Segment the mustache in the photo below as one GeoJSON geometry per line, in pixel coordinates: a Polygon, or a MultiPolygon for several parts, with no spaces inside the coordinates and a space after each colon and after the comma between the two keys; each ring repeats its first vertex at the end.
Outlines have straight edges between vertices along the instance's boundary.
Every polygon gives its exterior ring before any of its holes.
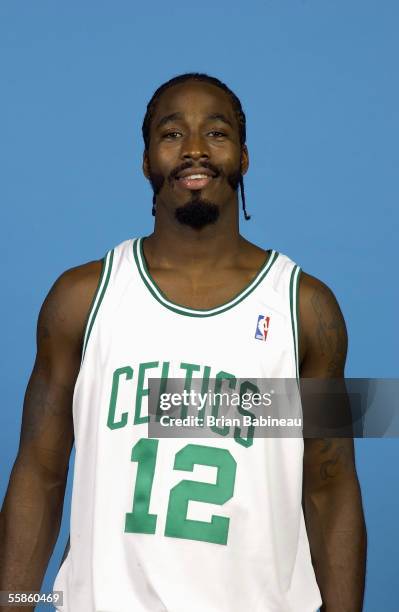
{"type": "MultiPolygon", "coordinates": [[[[181,164],[180,166],[176,168],[170,173],[169,178],[170,181],[173,181],[179,173],[187,169],[193,168],[195,167],[192,163],[186,162],[185,164],[181,164]]],[[[207,169],[214,173],[216,177],[223,173],[221,173],[221,171],[212,164],[208,162],[204,162],[200,164],[202,168],[207,169]]]]}

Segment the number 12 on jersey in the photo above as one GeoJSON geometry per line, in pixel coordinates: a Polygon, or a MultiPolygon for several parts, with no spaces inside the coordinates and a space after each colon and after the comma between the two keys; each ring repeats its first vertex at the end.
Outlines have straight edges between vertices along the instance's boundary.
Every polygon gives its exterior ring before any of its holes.
{"type": "MultiPolygon", "coordinates": [[[[217,467],[217,476],[215,484],[190,480],[182,480],[170,490],[164,536],[195,540],[226,545],[227,542],[230,518],[223,516],[212,515],[211,522],[188,519],[187,512],[189,501],[194,501],[222,505],[233,496],[236,471],[236,462],[230,452],[226,449],[194,444],[188,444],[175,454],[174,469],[192,472],[195,464],[217,467]]],[[[132,447],[131,460],[138,463],[136,481],[133,499],[133,510],[125,515],[125,533],[139,533],[154,534],[156,530],[157,515],[149,513],[150,501],[156,465],[159,440],[142,438],[132,447]]]]}

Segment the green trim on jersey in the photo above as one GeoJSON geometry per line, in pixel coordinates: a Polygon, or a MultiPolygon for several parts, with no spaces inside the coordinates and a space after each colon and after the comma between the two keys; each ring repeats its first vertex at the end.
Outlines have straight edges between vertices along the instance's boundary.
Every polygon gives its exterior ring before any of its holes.
{"type": "Polygon", "coordinates": [[[152,278],[146,263],[143,251],[143,238],[133,239],[133,255],[140,275],[147,288],[157,301],[167,308],[178,314],[195,317],[206,317],[220,314],[235,306],[247,297],[264,279],[278,257],[279,253],[274,250],[271,251],[270,255],[249,285],[230,300],[216,307],[209,309],[196,309],[179,305],[169,300],[152,278]]]}
{"type": "Polygon", "coordinates": [[[111,273],[113,261],[114,249],[113,249],[106,254],[106,255],[103,259],[103,264],[101,273],[97,288],[89,310],[85,331],[83,343],[81,365],[83,361],[90,336],[94,323],[96,317],[108,285],[111,273]]]}
{"type": "Polygon", "coordinates": [[[297,379],[299,382],[299,327],[298,323],[299,319],[299,278],[301,270],[299,266],[295,265],[292,271],[291,275],[289,288],[290,300],[290,305],[291,319],[294,343],[296,374],[297,379]]]}

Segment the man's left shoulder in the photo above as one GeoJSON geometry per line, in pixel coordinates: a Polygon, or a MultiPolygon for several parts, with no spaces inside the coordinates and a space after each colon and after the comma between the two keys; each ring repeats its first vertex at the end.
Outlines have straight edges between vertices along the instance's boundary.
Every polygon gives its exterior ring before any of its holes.
{"type": "Polygon", "coordinates": [[[336,296],[330,287],[325,283],[319,279],[303,271],[302,270],[299,279],[299,304],[303,309],[305,314],[320,314],[323,312],[327,313],[332,310],[340,309],[336,296]]]}
{"type": "Polygon", "coordinates": [[[299,310],[300,346],[300,360],[302,361],[306,353],[310,352],[320,360],[339,351],[341,355],[346,354],[347,340],[347,331],[344,317],[337,299],[331,288],[321,280],[305,272],[301,272],[299,284],[299,310]]]}

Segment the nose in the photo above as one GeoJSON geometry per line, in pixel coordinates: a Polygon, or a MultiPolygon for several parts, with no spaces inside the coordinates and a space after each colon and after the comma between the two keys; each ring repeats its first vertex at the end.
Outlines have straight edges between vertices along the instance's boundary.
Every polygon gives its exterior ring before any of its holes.
{"type": "Polygon", "coordinates": [[[205,139],[199,134],[192,133],[184,139],[184,143],[182,149],[182,158],[186,160],[189,159],[193,159],[197,160],[202,159],[209,159],[209,153],[208,146],[205,139]]]}

